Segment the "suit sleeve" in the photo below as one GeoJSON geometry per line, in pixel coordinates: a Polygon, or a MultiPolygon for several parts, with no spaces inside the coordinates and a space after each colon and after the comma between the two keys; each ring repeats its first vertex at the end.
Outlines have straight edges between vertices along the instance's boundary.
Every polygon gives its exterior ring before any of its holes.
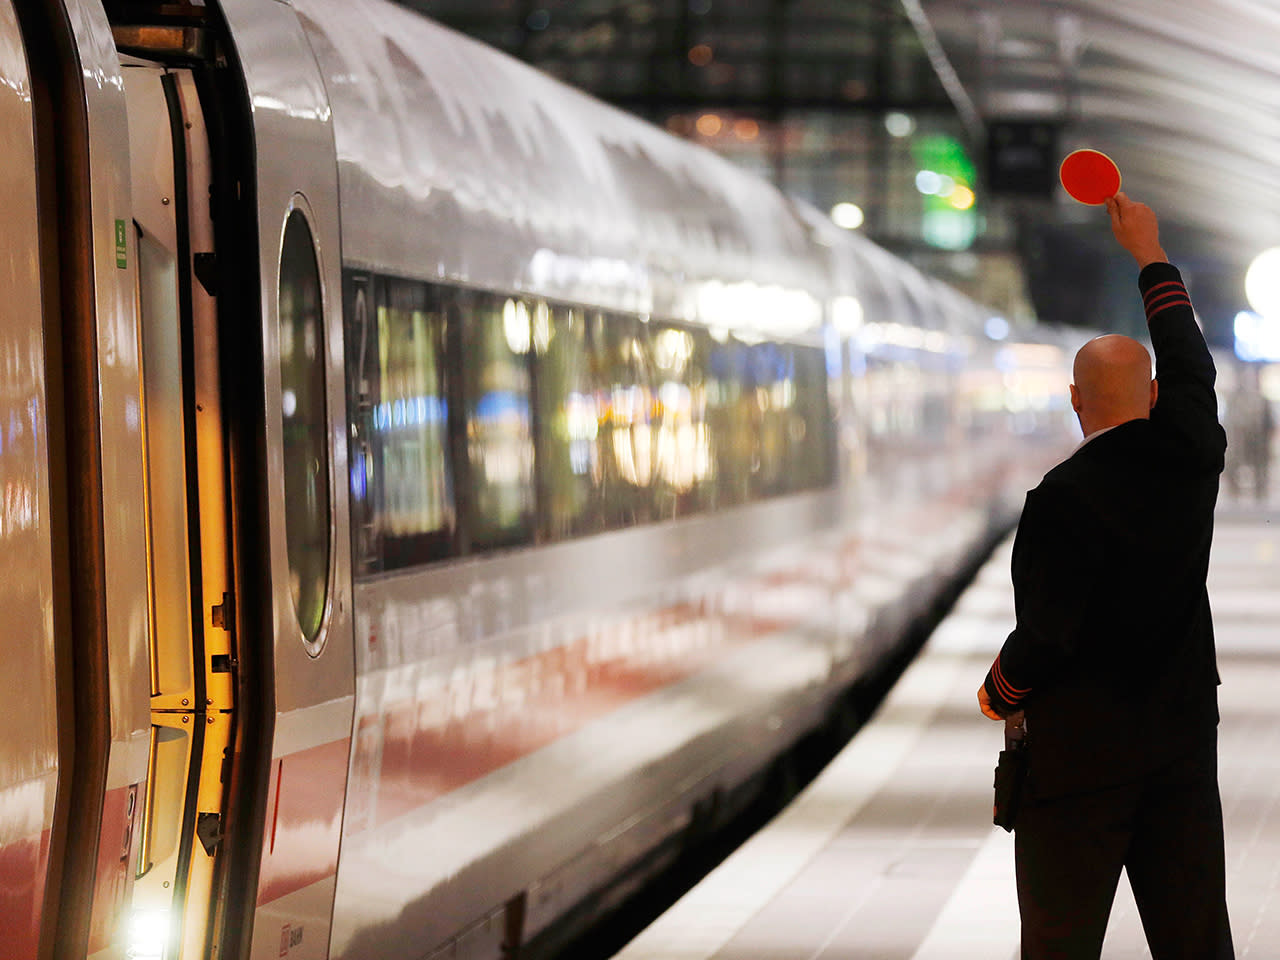
{"type": "Polygon", "coordinates": [[[1030,696],[1070,668],[1080,655],[1077,645],[1084,632],[1081,622],[1090,606],[1092,588],[1088,577],[1096,567],[1089,554],[1092,545],[1083,535],[1082,509],[1058,489],[1044,484],[1028,493],[1015,540],[1012,562],[1016,623],[985,678],[984,685],[996,711],[1004,715],[1020,710],[1030,696]]]}
{"type": "Polygon", "coordinates": [[[1153,263],[1144,268],[1138,279],[1156,360],[1156,377],[1158,381],[1158,401],[1151,415],[1151,421],[1175,437],[1189,459],[1215,474],[1222,471],[1226,442],[1225,434],[1218,421],[1216,396],[1214,390],[1216,371],[1207,346],[1196,322],[1190,299],[1178,270],[1169,263],[1153,263]]]}

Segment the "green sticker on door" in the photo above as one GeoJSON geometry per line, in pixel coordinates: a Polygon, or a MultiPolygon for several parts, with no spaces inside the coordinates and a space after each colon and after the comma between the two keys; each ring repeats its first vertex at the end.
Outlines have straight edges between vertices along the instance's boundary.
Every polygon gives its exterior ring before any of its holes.
{"type": "Polygon", "coordinates": [[[116,264],[118,269],[124,269],[127,267],[126,238],[126,222],[122,219],[115,219],[115,244],[116,264]]]}

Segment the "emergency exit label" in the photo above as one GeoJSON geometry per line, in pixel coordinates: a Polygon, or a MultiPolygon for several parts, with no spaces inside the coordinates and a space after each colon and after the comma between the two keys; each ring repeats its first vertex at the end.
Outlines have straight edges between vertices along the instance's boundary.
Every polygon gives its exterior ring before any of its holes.
{"type": "Polygon", "coordinates": [[[126,243],[126,227],[124,219],[115,219],[115,251],[117,268],[124,270],[127,266],[126,243]]]}

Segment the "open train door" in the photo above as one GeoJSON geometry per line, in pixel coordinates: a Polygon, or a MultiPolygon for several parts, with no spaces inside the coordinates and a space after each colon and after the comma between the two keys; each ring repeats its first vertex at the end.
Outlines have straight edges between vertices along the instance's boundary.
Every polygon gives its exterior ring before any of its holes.
{"type": "Polygon", "coordinates": [[[236,706],[240,718],[231,748],[240,768],[230,779],[229,839],[240,847],[229,852],[220,878],[228,905],[220,921],[228,957],[320,960],[327,958],[354,709],[354,680],[337,160],[325,86],[293,6],[252,0],[221,0],[217,10],[227,32],[227,57],[243,86],[246,153],[235,210],[247,229],[234,239],[244,266],[238,310],[219,303],[223,380],[230,424],[235,583],[233,594],[241,674],[255,674],[240,686],[256,699],[236,706]],[[259,829],[255,850],[244,844],[259,829]]]}
{"type": "Polygon", "coordinates": [[[147,569],[150,635],[150,746],[128,946],[132,956],[156,959],[206,955],[206,944],[218,941],[213,926],[214,878],[224,831],[225,785],[237,698],[233,680],[232,585],[216,285],[209,267],[216,257],[210,203],[213,176],[209,138],[193,70],[148,58],[149,54],[173,60],[183,44],[164,42],[170,35],[153,27],[148,51],[130,27],[113,25],[117,42],[136,52],[121,54],[121,72],[127,97],[133,213],[130,229],[135,247],[143,431],[145,436],[147,569]]]}
{"type": "Polygon", "coordinates": [[[249,0],[223,0],[222,7],[241,66],[252,109],[260,312],[258,319],[263,391],[261,416],[266,456],[262,478],[265,579],[270,585],[265,628],[274,690],[260,862],[254,893],[250,957],[322,960],[328,953],[354,711],[354,678],[341,266],[337,165],[333,128],[325,86],[297,14],[290,5],[249,0]]]}
{"type": "Polygon", "coordinates": [[[205,6],[136,3],[122,7],[112,23],[128,100],[147,460],[147,524],[153,641],[150,768],[136,886],[131,947],[139,957],[324,958],[327,954],[353,705],[339,266],[335,161],[322,86],[294,13],[288,5],[248,3],[205,6]]]}

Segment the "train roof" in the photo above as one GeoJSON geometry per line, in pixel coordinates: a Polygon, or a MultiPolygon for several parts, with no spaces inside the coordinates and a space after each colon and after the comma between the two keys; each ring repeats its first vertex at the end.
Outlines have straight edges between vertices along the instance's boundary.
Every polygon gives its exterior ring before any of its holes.
{"type": "Polygon", "coordinates": [[[537,295],[774,336],[805,337],[820,327],[825,303],[836,297],[866,299],[865,309],[904,300],[927,326],[951,326],[939,314],[972,315],[974,305],[864,239],[834,226],[827,217],[703,147],[676,137],[465,36],[384,0],[294,0],[327,85],[337,152],[345,264],[403,276],[537,295]]]}

